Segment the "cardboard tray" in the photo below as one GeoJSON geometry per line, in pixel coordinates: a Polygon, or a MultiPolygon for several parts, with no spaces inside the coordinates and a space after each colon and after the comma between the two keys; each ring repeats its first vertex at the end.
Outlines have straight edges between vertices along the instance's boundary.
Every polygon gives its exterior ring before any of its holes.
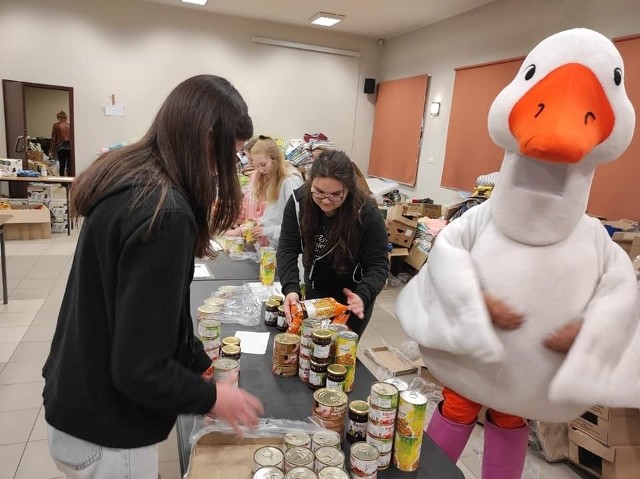
{"type": "Polygon", "coordinates": [[[421,365],[421,360],[418,361],[419,364],[407,363],[395,354],[386,346],[368,348],[364,353],[377,365],[385,368],[392,372],[394,376],[406,375],[416,373],[421,365]]]}

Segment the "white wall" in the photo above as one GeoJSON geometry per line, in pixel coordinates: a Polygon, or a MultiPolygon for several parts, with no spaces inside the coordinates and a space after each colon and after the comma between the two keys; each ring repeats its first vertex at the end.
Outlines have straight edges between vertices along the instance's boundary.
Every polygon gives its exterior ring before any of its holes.
{"type": "Polygon", "coordinates": [[[430,117],[427,113],[416,188],[402,188],[411,197],[432,197],[436,202],[447,204],[455,202],[458,197],[456,192],[439,187],[442,173],[454,78],[454,68],[525,55],[540,41],[551,34],[574,27],[585,27],[594,29],[610,37],[615,37],[640,33],[640,0],[498,0],[493,3],[450,19],[388,41],[382,48],[379,79],[383,81],[427,73],[431,75],[427,105],[434,101],[441,101],[441,112],[439,117],[430,117]],[[433,164],[428,164],[427,158],[434,158],[433,164]]]}
{"type": "Polygon", "coordinates": [[[69,116],[69,94],[67,91],[32,87],[25,87],[24,92],[24,96],[28,134],[32,137],[39,137],[50,138],[52,130],[53,124],[58,121],[56,117],[58,112],[65,111],[69,116]]]}
{"type": "MultiPolygon", "coordinates": [[[[362,166],[368,161],[374,107],[362,92],[364,77],[375,77],[378,69],[379,47],[375,40],[311,28],[300,28],[277,24],[201,13],[195,10],[124,0],[1,0],[0,5],[0,30],[7,41],[0,42],[0,73],[6,79],[74,87],[76,157],[77,169],[81,170],[93,160],[102,146],[139,139],[147,129],[164,98],[175,85],[192,75],[203,73],[217,74],[230,80],[247,100],[257,133],[267,133],[288,139],[301,137],[305,133],[323,132],[362,166]],[[251,39],[253,35],[362,52],[361,59],[254,44],[251,39]],[[105,117],[103,108],[114,93],[117,102],[125,104],[125,117],[105,117]],[[24,61],[24,52],[31,52],[33,61],[24,61]]],[[[3,111],[0,115],[0,157],[5,151],[3,111]]]]}

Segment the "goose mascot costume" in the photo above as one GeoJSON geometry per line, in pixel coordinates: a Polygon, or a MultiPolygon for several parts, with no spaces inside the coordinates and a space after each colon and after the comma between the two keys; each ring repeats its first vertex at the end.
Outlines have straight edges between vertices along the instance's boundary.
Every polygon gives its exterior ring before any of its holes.
{"type": "Polygon", "coordinates": [[[425,431],[455,463],[458,459],[473,428],[475,416],[482,404],[490,408],[485,427],[482,479],[520,479],[526,453],[528,427],[524,418],[553,422],[568,422],[593,405],[640,407],[640,330],[638,324],[638,288],[631,262],[623,250],[613,243],[598,220],[584,215],[595,165],[617,159],[631,142],[636,116],[624,89],[624,68],[621,56],[609,39],[589,29],[573,29],[547,37],[528,54],[514,80],[494,100],[487,119],[492,140],[506,150],[497,184],[490,199],[445,227],[438,237],[426,267],[408,283],[399,296],[395,312],[406,334],[420,344],[425,364],[445,386],[444,399],[425,431]],[[498,298],[522,319],[510,329],[499,328],[487,297],[498,298]],[[546,340],[568,328],[571,332],[565,351],[552,350],[546,340]]]}

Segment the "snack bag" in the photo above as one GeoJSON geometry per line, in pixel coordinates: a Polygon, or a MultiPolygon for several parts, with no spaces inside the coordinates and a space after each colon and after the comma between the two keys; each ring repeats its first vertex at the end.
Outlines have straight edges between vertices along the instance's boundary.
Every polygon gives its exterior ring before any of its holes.
{"type": "Polygon", "coordinates": [[[300,334],[300,327],[304,319],[329,319],[347,312],[349,307],[337,302],[334,298],[319,298],[317,299],[307,300],[294,304],[291,308],[291,323],[289,327],[288,332],[295,334],[300,334]]]}
{"type": "Polygon", "coordinates": [[[340,314],[333,318],[333,319],[330,324],[342,324],[346,325],[350,315],[348,311],[347,311],[340,314]]]}

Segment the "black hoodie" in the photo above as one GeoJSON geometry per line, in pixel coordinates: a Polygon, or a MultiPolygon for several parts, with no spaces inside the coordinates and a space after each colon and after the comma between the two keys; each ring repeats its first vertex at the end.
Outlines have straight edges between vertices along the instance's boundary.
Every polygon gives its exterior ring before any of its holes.
{"type": "Polygon", "coordinates": [[[194,250],[197,228],[194,213],[185,197],[173,188],[150,235],[147,231],[158,200],[158,194],[152,194],[132,208],[137,189],[127,186],[116,190],[99,201],[84,220],[77,245],[49,356],[43,368],[45,387],[43,393],[46,421],[55,428],[90,442],[113,448],[135,448],[158,443],[167,437],[180,413],[206,413],[216,400],[216,385],[202,381],[201,374],[211,363],[198,339],[194,337],[190,312],[189,289],[194,267],[194,250]]]}

